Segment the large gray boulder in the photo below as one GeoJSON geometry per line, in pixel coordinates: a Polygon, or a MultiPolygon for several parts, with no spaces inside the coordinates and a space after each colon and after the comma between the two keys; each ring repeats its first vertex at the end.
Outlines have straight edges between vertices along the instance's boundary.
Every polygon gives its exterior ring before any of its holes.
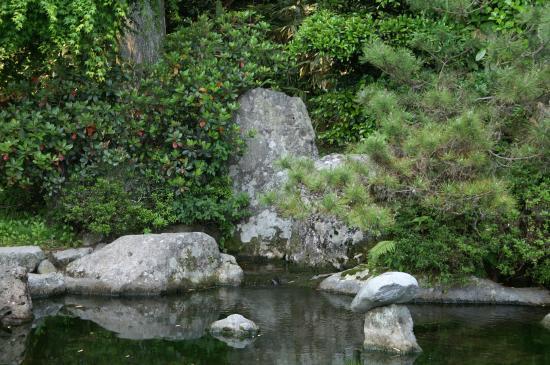
{"type": "Polygon", "coordinates": [[[283,93],[265,89],[257,88],[246,93],[239,99],[240,107],[234,118],[247,142],[245,153],[230,168],[230,175],[233,180],[235,192],[245,192],[250,198],[251,217],[238,226],[236,240],[242,245],[239,249],[250,255],[281,258],[285,256],[286,247],[290,243],[292,220],[279,217],[273,208],[263,207],[260,202],[261,195],[281,187],[286,178],[286,174],[278,169],[276,165],[281,158],[288,156],[316,158],[318,153],[315,143],[315,134],[305,105],[300,98],[290,97],[283,93]]]}
{"type": "Polygon", "coordinates": [[[273,207],[262,206],[260,199],[261,195],[281,188],[287,179],[287,174],[277,166],[277,162],[284,157],[299,158],[303,157],[315,160],[315,169],[330,169],[340,166],[348,158],[343,155],[334,154],[317,159],[318,153],[315,143],[315,134],[305,106],[301,99],[288,96],[282,93],[259,88],[249,91],[240,98],[240,107],[235,119],[247,141],[247,148],[243,156],[230,167],[230,174],[234,183],[235,192],[245,192],[250,198],[252,215],[238,226],[235,239],[230,249],[240,254],[270,258],[283,258],[289,261],[309,266],[332,266],[340,268],[348,262],[354,248],[367,241],[369,236],[363,232],[350,228],[334,217],[319,215],[310,216],[304,221],[296,221],[280,216],[273,207]]]}
{"type": "Polygon", "coordinates": [[[15,247],[0,247],[0,265],[13,267],[18,266],[26,268],[27,272],[33,272],[37,267],[40,262],[45,259],[44,253],[39,246],[17,246],[15,247]]]}
{"type": "Polygon", "coordinates": [[[55,273],[41,274],[28,274],[28,285],[30,294],[32,298],[46,298],[58,295],[64,294],[66,290],[65,279],[61,273],[53,272],[55,273]]]}
{"type": "Polygon", "coordinates": [[[354,299],[351,305],[352,310],[358,312],[367,312],[373,308],[387,305],[395,303],[405,303],[414,299],[419,286],[417,280],[409,274],[401,272],[388,272],[378,276],[370,278],[360,290],[354,299]]]}
{"type": "Polygon", "coordinates": [[[85,247],[81,248],[73,248],[65,250],[54,252],[52,253],[52,257],[56,265],[61,266],[66,266],[71,262],[81,258],[92,253],[93,249],[90,247],[85,247]]]}
{"type": "Polygon", "coordinates": [[[13,327],[10,328],[9,332],[0,332],[0,364],[5,365],[15,365],[23,363],[25,357],[26,347],[28,342],[28,338],[32,329],[31,323],[13,327]]]}
{"type": "Polygon", "coordinates": [[[541,322],[541,323],[546,329],[550,330],[550,313],[546,315],[541,322]]]}
{"type": "Polygon", "coordinates": [[[242,280],[242,271],[235,261],[231,261],[227,256],[221,256],[216,240],[204,233],[195,232],[193,233],[173,233],[138,235],[123,236],[100,250],[76,260],[67,266],[67,273],[71,278],[66,279],[67,291],[71,293],[85,294],[130,295],[157,295],[162,293],[209,287],[216,285],[237,285],[242,280]]]}
{"type": "Polygon", "coordinates": [[[391,304],[393,305],[376,308],[371,310],[365,315],[364,330],[365,339],[364,342],[364,348],[368,351],[378,351],[399,354],[407,354],[421,352],[422,350],[416,340],[413,330],[413,321],[407,306],[391,304]]]}
{"type": "Polygon", "coordinates": [[[14,325],[18,325],[32,320],[33,316],[32,311],[32,304],[27,285],[27,275],[26,268],[22,267],[4,266],[0,265],[0,326],[14,325]]]}

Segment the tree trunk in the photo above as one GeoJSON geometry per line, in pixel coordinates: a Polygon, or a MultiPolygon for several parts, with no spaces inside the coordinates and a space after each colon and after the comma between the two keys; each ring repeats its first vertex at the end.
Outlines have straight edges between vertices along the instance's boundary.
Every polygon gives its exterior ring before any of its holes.
{"type": "Polygon", "coordinates": [[[131,7],[125,30],[120,40],[120,48],[121,56],[126,60],[136,64],[149,63],[155,63],[159,58],[163,40],[166,33],[165,11],[164,6],[164,0],[137,0],[131,7]]]}

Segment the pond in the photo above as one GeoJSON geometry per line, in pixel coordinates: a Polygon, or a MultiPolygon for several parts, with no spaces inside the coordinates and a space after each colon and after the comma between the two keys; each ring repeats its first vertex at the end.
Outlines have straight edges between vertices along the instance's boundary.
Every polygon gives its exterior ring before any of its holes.
{"type": "Polygon", "coordinates": [[[371,364],[375,365],[444,364],[550,364],[550,332],[538,324],[548,309],[510,306],[465,306],[409,305],[415,324],[415,333],[424,352],[416,358],[398,358],[362,352],[362,334],[363,316],[349,311],[349,305],[352,298],[320,292],[310,288],[277,287],[219,288],[172,297],[123,299],[115,298],[63,297],[55,300],[35,301],[35,321],[32,326],[18,328],[11,338],[0,337],[0,362],[11,353],[25,364],[273,364],[371,364]],[[207,335],[209,323],[233,313],[239,313],[255,321],[261,327],[261,335],[244,348],[236,348],[207,335]]]}

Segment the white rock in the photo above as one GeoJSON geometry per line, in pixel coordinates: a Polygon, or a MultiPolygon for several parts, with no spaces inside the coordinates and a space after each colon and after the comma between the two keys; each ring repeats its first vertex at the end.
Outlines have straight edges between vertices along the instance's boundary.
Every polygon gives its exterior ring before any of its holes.
{"type": "Polygon", "coordinates": [[[220,336],[234,338],[249,338],[253,337],[258,333],[259,329],[257,325],[252,321],[247,319],[239,314],[233,314],[223,319],[215,322],[210,325],[210,333],[215,336],[220,336]]]}
{"type": "Polygon", "coordinates": [[[351,305],[352,310],[358,312],[366,312],[373,308],[387,305],[395,303],[405,303],[411,301],[415,296],[419,287],[416,279],[409,274],[401,272],[389,272],[370,278],[363,286],[355,297],[351,305]]]}
{"type": "Polygon", "coordinates": [[[377,351],[401,354],[408,354],[422,351],[416,340],[413,330],[413,321],[407,306],[391,304],[393,305],[372,309],[365,315],[364,332],[365,337],[364,344],[364,348],[369,351],[377,351]]]}
{"type": "Polygon", "coordinates": [[[550,330],[550,313],[546,315],[541,322],[542,325],[549,330],[550,330]]]}

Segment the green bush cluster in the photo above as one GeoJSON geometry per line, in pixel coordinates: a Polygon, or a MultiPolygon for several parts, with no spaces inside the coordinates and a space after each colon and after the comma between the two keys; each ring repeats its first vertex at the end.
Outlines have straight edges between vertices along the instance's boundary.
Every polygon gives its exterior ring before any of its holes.
{"type": "Polygon", "coordinates": [[[227,235],[236,214],[226,216],[225,211],[234,209],[242,214],[246,202],[240,197],[232,197],[228,190],[230,183],[226,176],[229,160],[240,153],[244,145],[238,127],[232,120],[232,114],[238,107],[237,98],[245,90],[271,82],[281,70],[282,56],[279,46],[266,39],[270,27],[251,12],[225,13],[211,20],[205,16],[167,36],[163,58],[158,64],[135,71],[128,65],[112,66],[104,82],[92,79],[76,69],[41,79],[39,83],[19,83],[10,85],[4,90],[9,99],[0,112],[0,185],[6,187],[14,186],[39,192],[54,209],[58,219],[85,231],[114,235],[135,231],[160,229],[170,223],[190,223],[220,219],[227,235]]]}

